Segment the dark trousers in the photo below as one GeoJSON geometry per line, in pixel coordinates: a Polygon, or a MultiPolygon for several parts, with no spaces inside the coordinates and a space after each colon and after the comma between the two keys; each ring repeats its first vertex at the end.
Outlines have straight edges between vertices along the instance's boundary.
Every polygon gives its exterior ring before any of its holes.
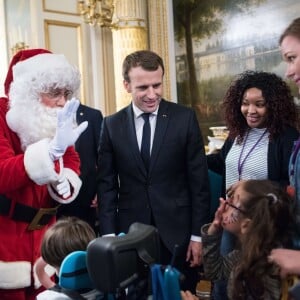
{"type": "MultiPolygon", "coordinates": [[[[199,269],[198,267],[192,269],[189,265],[189,262],[186,262],[186,253],[188,245],[177,247],[175,259],[173,257],[173,252],[175,251],[170,251],[164,244],[160,238],[160,259],[159,264],[165,266],[169,265],[174,262],[173,266],[182,274],[180,282],[180,288],[185,291],[188,290],[195,294],[198,281],[200,280],[199,269]]],[[[139,279],[136,284],[129,286],[127,298],[129,300],[142,300],[147,299],[148,296],[151,295],[151,279],[150,274],[145,278],[139,279]]],[[[152,214],[151,219],[151,225],[156,226],[154,219],[152,214]]]]}
{"type": "MultiPolygon", "coordinates": [[[[199,268],[191,268],[188,262],[185,261],[186,253],[186,247],[181,249],[177,249],[178,257],[177,255],[174,261],[174,266],[182,275],[180,279],[180,286],[181,290],[188,290],[195,294],[196,290],[196,286],[200,278],[199,272],[199,268]]],[[[149,273],[143,278],[139,278],[134,284],[130,285],[128,289],[127,300],[145,300],[152,294],[151,277],[151,273],[149,269],[149,273]]],[[[160,246],[160,263],[162,266],[162,273],[165,266],[170,265],[173,257],[173,253],[167,249],[161,241],[160,246]]]]}
{"type": "MultiPolygon", "coordinates": [[[[186,257],[187,245],[183,247],[178,247],[176,251],[177,254],[174,261],[174,266],[182,275],[180,281],[180,288],[185,291],[188,290],[195,294],[196,290],[196,286],[200,278],[199,271],[199,267],[192,268],[189,266],[189,262],[186,262],[186,257]]],[[[161,240],[160,246],[161,256],[160,263],[163,265],[170,265],[173,258],[173,253],[164,245],[161,240]]]]}

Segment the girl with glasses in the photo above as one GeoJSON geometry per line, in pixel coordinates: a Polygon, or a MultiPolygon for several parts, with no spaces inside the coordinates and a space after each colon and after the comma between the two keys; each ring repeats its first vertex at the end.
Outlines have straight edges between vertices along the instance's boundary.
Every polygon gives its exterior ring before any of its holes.
{"type": "Polygon", "coordinates": [[[227,290],[229,299],[281,299],[281,280],[278,267],[267,259],[273,248],[279,248],[290,245],[292,230],[294,224],[292,199],[280,187],[268,180],[249,180],[247,181],[242,181],[236,185],[233,195],[228,199],[220,198],[220,205],[215,214],[213,222],[202,227],[203,255],[203,264],[206,277],[211,280],[216,280],[223,279],[228,280],[227,290]],[[220,253],[220,246],[223,228],[237,237],[239,244],[238,248],[223,256],[220,253]]]}

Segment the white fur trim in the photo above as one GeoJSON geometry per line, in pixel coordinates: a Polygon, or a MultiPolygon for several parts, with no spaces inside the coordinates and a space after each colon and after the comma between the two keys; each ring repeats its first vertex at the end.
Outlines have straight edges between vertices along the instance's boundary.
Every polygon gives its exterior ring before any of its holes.
{"type": "Polygon", "coordinates": [[[27,74],[32,74],[30,73],[36,74],[36,73],[48,70],[52,67],[53,68],[57,68],[60,66],[66,66],[64,65],[70,66],[69,65],[65,57],[60,54],[44,53],[42,54],[36,55],[25,60],[19,62],[15,65],[13,67],[13,78],[16,79],[20,79],[18,78],[24,76],[27,74]]]}
{"type": "MultiPolygon", "coordinates": [[[[63,300],[70,300],[71,298],[64,294],[60,292],[58,292],[51,290],[45,290],[37,295],[36,300],[52,300],[56,299],[63,300]]],[[[92,298],[83,298],[86,299],[97,299],[94,297],[92,298]]]]}
{"type": "Polygon", "coordinates": [[[10,108],[14,107],[16,103],[28,105],[30,107],[33,102],[39,101],[41,91],[42,92],[49,92],[49,90],[54,88],[71,90],[76,95],[80,86],[80,73],[78,69],[75,65],[71,65],[67,60],[64,55],[58,54],[45,53],[43,54],[36,55],[19,62],[13,66],[12,70],[13,74],[13,81],[11,82],[9,94],[10,102],[10,108]]]}
{"type": "Polygon", "coordinates": [[[13,262],[8,262],[0,261],[0,289],[14,289],[27,287],[31,285],[31,266],[30,262],[23,261],[13,262]]]}
{"type": "Polygon", "coordinates": [[[73,193],[72,194],[69,198],[65,199],[57,195],[53,190],[50,184],[47,185],[49,193],[53,199],[62,204],[67,204],[73,201],[77,196],[81,187],[82,183],[81,179],[79,177],[73,170],[68,168],[64,168],[63,171],[64,176],[66,177],[73,189],[73,193]]]}
{"type": "Polygon", "coordinates": [[[40,185],[47,184],[50,182],[54,182],[58,180],[59,174],[55,172],[54,164],[50,157],[48,147],[50,139],[43,139],[43,140],[28,146],[24,154],[24,163],[25,169],[27,173],[31,180],[33,180],[36,184],[40,185]]]}
{"type": "MultiPolygon", "coordinates": [[[[37,275],[36,270],[36,264],[35,262],[33,269],[34,286],[36,289],[40,288],[42,284],[41,283],[37,275]]],[[[56,273],[56,269],[48,264],[47,264],[44,269],[47,274],[50,278],[52,276],[56,273]]]]}
{"type": "Polygon", "coordinates": [[[63,86],[67,86],[72,87],[73,92],[78,89],[80,83],[79,78],[79,73],[76,67],[70,64],[67,60],[65,56],[61,54],[44,53],[37,55],[33,56],[25,60],[21,61],[14,65],[12,69],[13,73],[13,82],[18,81],[16,82],[24,81],[32,83],[34,81],[39,81],[45,84],[60,84],[63,80],[63,86]]]}

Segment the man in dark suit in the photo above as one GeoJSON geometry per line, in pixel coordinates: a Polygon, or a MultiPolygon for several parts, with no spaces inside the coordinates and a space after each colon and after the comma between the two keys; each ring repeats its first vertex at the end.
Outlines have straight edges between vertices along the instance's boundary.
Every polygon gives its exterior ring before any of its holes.
{"type": "Polygon", "coordinates": [[[196,266],[200,265],[202,252],[200,232],[201,226],[209,220],[209,208],[210,204],[208,173],[202,137],[194,110],[162,99],[164,67],[162,59],[152,51],[138,51],[126,56],[123,65],[124,88],[132,95],[132,104],[113,115],[104,118],[100,141],[98,180],[100,234],[105,235],[128,231],[129,227],[134,221],[157,226],[161,241],[161,264],[170,264],[172,255],[175,245],[179,245],[175,262],[175,266],[187,277],[182,289],[189,289],[194,292],[197,281],[196,266]],[[150,158],[144,158],[143,150],[144,144],[144,120],[143,113],[148,113],[150,128],[148,147],[150,146],[150,158]]]}
{"type": "Polygon", "coordinates": [[[97,201],[97,185],[96,178],[98,163],[98,151],[100,134],[102,121],[103,119],[102,114],[99,110],[80,104],[80,105],[77,111],[76,118],[77,123],[80,124],[85,121],[88,121],[88,127],[86,130],[75,143],[75,148],[79,155],[81,163],[80,166],[80,177],[82,181],[82,185],[79,193],[76,199],[72,203],[60,206],[58,210],[57,217],[59,218],[63,216],[76,216],[90,224],[97,234],[99,232],[98,225],[98,216],[96,211],[97,201]]]}

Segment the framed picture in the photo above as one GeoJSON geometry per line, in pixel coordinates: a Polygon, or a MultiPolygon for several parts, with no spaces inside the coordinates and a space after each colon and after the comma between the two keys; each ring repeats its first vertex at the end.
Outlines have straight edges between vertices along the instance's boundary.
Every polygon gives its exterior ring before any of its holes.
{"type": "MultiPolygon", "coordinates": [[[[284,78],[285,64],[282,60],[279,48],[278,41],[280,34],[291,21],[299,16],[300,4],[299,0],[243,0],[237,1],[223,0],[197,1],[173,0],[174,35],[177,91],[178,102],[195,108],[203,135],[207,143],[207,136],[212,135],[211,127],[224,125],[221,114],[220,105],[227,89],[235,76],[246,70],[261,70],[275,73],[284,78]]],[[[293,94],[298,98],[298,89],[291,83],[293,94]]]]}

